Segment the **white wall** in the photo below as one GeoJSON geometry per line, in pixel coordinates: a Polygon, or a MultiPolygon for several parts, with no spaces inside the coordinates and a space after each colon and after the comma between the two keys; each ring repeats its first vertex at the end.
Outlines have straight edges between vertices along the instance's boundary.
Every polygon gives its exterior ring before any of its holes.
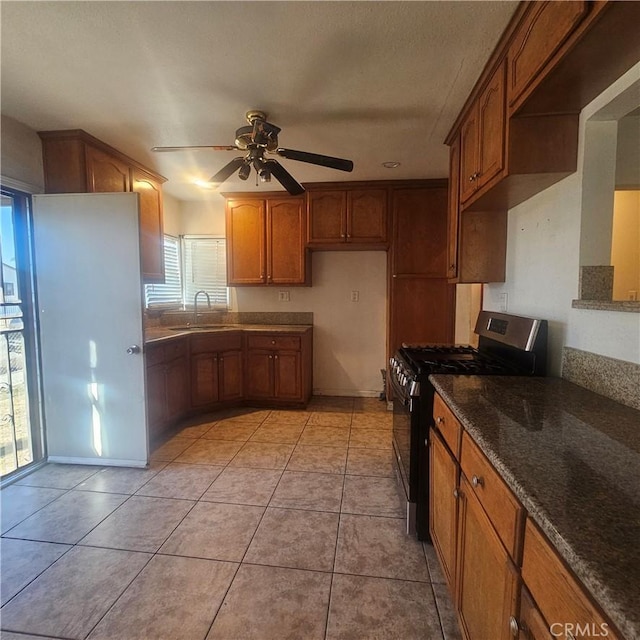
{"type": "Polygon", "coordinates": [[[41,142],[36,132],[17,121],[2,114],[0,122],[1,130],[1,150],[0,171],[4,183],[8,186],[22,190],[28,193],[40,193],[44,191],[44,180],[41,142]]]}
{"type": "MultiPolygon", "coordinates": [[[[506,283],[485,285],[484,308],[490,310],[500,310],[500,293],[508,293],[508,313],[544,318],[549,321],[549,374],[560,375],[563,345],[640,364],[640,314],[621,312],[573,309],[570,302],[578,296],[582,211],[583,203],[593,184],[591,171],[609,176],[611,165],[591,167],[591,159],[585,164],[584,142],[587,119],[622,93],[639,77],[640,63],[582,111],[581,117],[577,172],[509,211],[508,228],[506,283]]],[[[592,200],[589,196],[586,200],[587,207],[592,200]]],[[[588,244],[583,237],[583,245],[588,244]]]]}

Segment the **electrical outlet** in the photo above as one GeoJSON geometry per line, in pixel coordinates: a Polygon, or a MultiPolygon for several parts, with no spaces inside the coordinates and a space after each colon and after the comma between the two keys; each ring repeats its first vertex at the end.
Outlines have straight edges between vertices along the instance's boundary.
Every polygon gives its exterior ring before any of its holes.
{"type": "Polygon", "coordinates": [[[631,301],[638,301],[637,290],[629,290],[628,293],[628,299],[631,301]]]}
{"type": "Polygon", "coordinates": [[[359,300],[359,292],[358,290],[355,290],[351,291],[351,301],[354,302],[358,302],[359,300]]]}
{"type": "Polygon", "coordinates": [[[279,291],[278,294],[278,301],[283,302],[289,302],[290,300],[290,292],[288,291],[279,291]]]}
{"type": "Polygon", "coordinates": [[[500,311],[503,312],[507,312],[508,308],[508,295],[505,291],[505,293],[501,293],[499,297],[500,303],[500,311]]]}

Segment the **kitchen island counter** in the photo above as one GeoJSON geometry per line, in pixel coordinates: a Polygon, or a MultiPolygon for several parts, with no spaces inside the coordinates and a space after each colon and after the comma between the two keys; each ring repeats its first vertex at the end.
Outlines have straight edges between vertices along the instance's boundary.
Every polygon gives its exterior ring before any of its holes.
{"type": "Polygon", "coordinates": [[[558,378],[434,375],[429,380],[529,513],[585,587],[627,638],[640,638],[640,421],[640,412],[558,378]]]}

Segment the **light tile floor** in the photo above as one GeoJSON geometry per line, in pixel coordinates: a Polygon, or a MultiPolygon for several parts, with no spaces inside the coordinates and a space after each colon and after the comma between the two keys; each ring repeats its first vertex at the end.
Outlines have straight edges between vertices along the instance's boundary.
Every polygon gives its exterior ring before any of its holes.
{"type": "Polygon", "coordinates": [[[394,475],[391,445],[391,416],[376,399],[314,398],[305,411],[232,410],[187,423],[155,450],[148,470],[81,466],[48,465],[0,492],[2,512],[0,550],[2,570],[0,623],[2,639],[53,638],[103,640],[373,640],[453,640],[459,637],[451,602],[432,548],[405,535],[403,511],[394,475]]]}

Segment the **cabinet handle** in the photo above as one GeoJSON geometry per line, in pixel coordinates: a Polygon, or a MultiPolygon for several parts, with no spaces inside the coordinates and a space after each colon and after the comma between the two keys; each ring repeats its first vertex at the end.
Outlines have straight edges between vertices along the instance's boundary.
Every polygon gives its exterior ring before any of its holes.
{"type": "Polygon", "coordinates": [[[517,638],[519,634],[519,630],[520,632],[518,621],[512,616],[510,616],[509,621],[509,627],[512,637],[517,638]]]}
{"type": "Polygon", "coordinates": [[[483,486],[484,484],[483,478],[475,475],[472,476],[472,480],[471,482],[473,487],[483,486]]]}

